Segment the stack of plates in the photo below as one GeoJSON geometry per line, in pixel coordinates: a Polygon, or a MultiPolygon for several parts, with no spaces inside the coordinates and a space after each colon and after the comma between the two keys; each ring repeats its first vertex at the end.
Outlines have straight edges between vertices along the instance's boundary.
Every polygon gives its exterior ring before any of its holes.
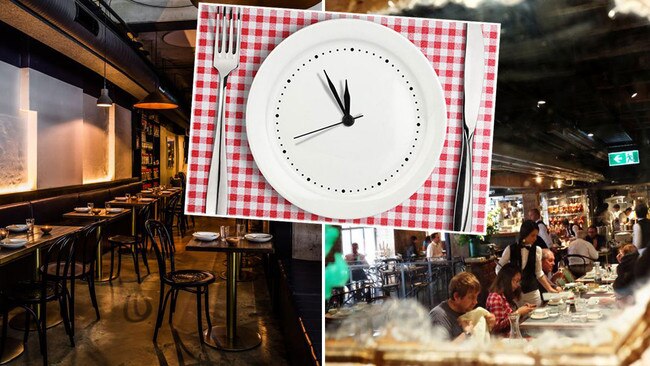
{"type": "Polygon", "coordinates": [[[151,193],[154,191],[150,190],[143,190],[140,192],[145,193],[151,193]]]}
{"type": "Polygon", "coordinates": [[[272,235],[264,233],[249,233],[251,234],[247,234],[244,236],[248,241],[255,242],[265,242],[270,241],[273,237],[272,235]]]}
{"type": "Polygon", "coordinates": [[[14,224],[6,227],[6,229],[10,231],[11,232],[23,232],[27,230],[27,225],[23,224],[14,224]]]}
{"type": "Polygon", "coordinates": [[[106,211],[108,213],[118,213],[123,211],[125,209],[123,208],[107,208],[106,211]]]}
{"type": "Polygon", "coordinates": [[[0,246],[4,248],[13,249],[22,247],[26,245],[27,241],[26,239],[18,238],[7,238],[1,241],[0,242],[0,246]]]}
{"type": "Polygon", "coordinates": [[[217,233],[213,232],[196,232],[192,234],[195,239],[203,241],[212,241],[217,239],[219,235],[217,233]]]}
{"type": "Polygon", "coordinates": [[[86,213],[90,211],[90,208],[86,207],[75,207],[74,210],[76,212],[82,213],[86,213]]]}

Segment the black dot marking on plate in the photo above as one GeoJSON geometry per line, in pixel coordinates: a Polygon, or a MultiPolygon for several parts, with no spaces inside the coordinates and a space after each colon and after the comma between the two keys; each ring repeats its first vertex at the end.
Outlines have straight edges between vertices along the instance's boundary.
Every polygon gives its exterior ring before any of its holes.
{"type": "Polygon", "coordinates": [[[410,159],[406,158],[405,157],[405,161],[408,161],[410,159]]]}
{"type": "Polygon", "coordinates": [[[319,186],[322,188],[324,188],[324,186],[322,185],[319,186]]]}
{"type": "Polygon", "coordinates": [[[318,55],[314,55],[314,58],[317,59],[318,59],[319,56],[318,55]]]}
{"type": "Polygon", "coordinates": [[[342,189],[341,192],[344,193],[345,193],[345,189],[342,189]]]}
{"type": "MultiPolygon", "coordinates": [[[[417,107],[416,111],[420,111],[419,107],[418,109],[417,107]]],[[[419,118],[419,117],[418,116],[418,118],[419,118]]]]}
{"type": "Polygon", "coordinates": [[[300,175],[304,177],[304,173],[303,173],[300,175]]]}
{"type": "Polygon", "coordinates": [[[329,187],[327,189],[328,191],[331,190],[329,187]]]}
{"type": "MultiPolygon", "coordinates": [[[[291,81],[291,79],[289,79],[288,78],[287,83],[290,83],[291,81]]],[[[286,90],[286,87],[285,88],[286,90]]]]}
{"type": "Polygon", "coordinates": [[[335,192],[338,192],[338,189],[334,189],[335,192]]]}
{"type": "Polygon", "coordinates": [[[354,48],[350,48],[351,51],[354,51],[354,48]]]}
{"type": "Polygon", "coordinates": [[[307,181],[311,181],[311,180],[308,176],[307,181]]]}
{"type": "Polygon", "coordinates": [[[287,151],[285,150],[283,150],[283,152],[285,155],[287,151]]]}
{"type": "Polygon", "coordinates": [[[331,49],[330,51],[329,49],[329,53],[332,53],[331,49]]]}
{"type": "Polygon", "coordinates": [[[408,89],[412,91],[413,89],[413,87],[411,87],[408,89]]]}
{"type": "Polygon", "coordinates": [[[279,116],[279,114],[276,114],[275,117],[278,118],[279,116]]]}
{"type": "Polygon", "coordinates": [[[421,124],[419,123],[415,124],[419,127],[421,124]]]}
{"type": "Polygon", "coordinates": [[[391,178],[395,176],[393,175],[392,173],[390,176],[391,178]]]}
{"type": "Polygon", "coordinates": [[[381,186],[381,182],[378,182],[377,185],[380,186],[381,186]]]}
{"type": "MultiPolygon", "coordinates": [[[[389,63],[389,60],[387,59],[386,58],[385,63],[389,63]]],[[[380,56],[380,58],[381,58],[381,57],[380,56]]]]}

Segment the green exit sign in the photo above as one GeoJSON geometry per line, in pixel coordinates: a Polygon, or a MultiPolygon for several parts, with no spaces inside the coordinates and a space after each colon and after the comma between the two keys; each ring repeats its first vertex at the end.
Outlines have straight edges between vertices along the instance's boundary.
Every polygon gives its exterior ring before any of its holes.
{"type": "Polygon", "coordinates": [[[608,153],[609,161],[609,166],[618,166],[635,164],[639,164],[639,154],[638,150],[631,150],[629,151],[624,151],[612,153],[608,153]]]}

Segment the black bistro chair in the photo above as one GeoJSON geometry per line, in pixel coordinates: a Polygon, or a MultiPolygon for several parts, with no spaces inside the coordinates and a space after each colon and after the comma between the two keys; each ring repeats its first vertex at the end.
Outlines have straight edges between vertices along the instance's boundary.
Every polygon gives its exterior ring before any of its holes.
{"type": "Polygon", "coordinates": [[[29,335],[29,327],[32,317],[36,321],[40,347],[44,365],[48,365],[47,354],[47,339],[46,335],[47,303],[53,301],[59,301],[60,311],[66,333],[69,337],[72,347],[74,342],[69,315],[68,300],[70,296],[65,283],[65,273],[69,273],[74,262],[76,234],[69,234],[58,239],[49,247],[45,251],[43,263],[48,263],[48,267],[42,266],[39,271],[39,278],[28,281],[22,281],[8,291],[6,298],[10,306],[22,307],[25,311],[25,328],[24,343],[26,343],[29,335]],[[39,305],[40,311],[36,311],[39,305]]]}
{"type": "Polygon", "coordinates": [[[212,327],[209,312],[209,305],[208,286],[215,282],[215,276],[207,271],[188,269],[177,270],[175,267],[174,255],[175,251],[173,240],[170,235],[164,224],[156,220],[148,220],[145,225],[148,234],[157,259],[160,279],[160,297],[157,318],[154,332],[153,341],[156,342],[158,331],[162,324],[167,302],[171,296],[169,315],[169,323],[171,323],[176,304],[177,298],[180,291],[184,291],[196,294],[197,312],[197,320],[200,342],[204,343],[202,323],[201,297],[204,296],[205,306],[204,310],[209,331],[212,327]],[[165,286],[171,287],[165,294],[165,286]]]}
{"type": "Polygon", "coordinates": [[[583,276],[593,268],[593,260],[590,258],[585,256],[574,254],[569,254],[564,256],[562,260],[564,263],[566,269],[567,267],[576,279],[583,276]]]}
{"type": "Polygon", "coordinates": [[[118,277],[119,277],[121,269],[121,256],[120,249],[125,249],[129,250],[132,256],[138,283],[141,283],[140,271],[138,261],[138,253],[142,255],[142,260],[147,270],[147,274],[150,274],[150,271],[146,255],[147,237],[144,227],[144,223],[150,218],[151,212],[151,205],[146,205],[139,209],[136,220],[136,231],[135,236],[125,235],[117,235],[109,237],[108,241],[110,245],[111,252],[110,267],[109,282],[118,277]],[[118,268],[116,276],[113,278],[114,262],[114,253],[117,248],[118,254],[118,268]]]}
{"type": "MultiPolygon", "coordinates": [[[[47,269],[47,273],[52,277],[64,283],[69,282],[69,290],[66,291],[68,304],[68,310],[71,328],[71,341],[74,346],[74,334],[75,290],[75,280],[80,279],[85,280],[88,285],[91,302],[95,310],[97,321],[100,317],[95,290],[94,277],[95,261],[97,257],[97,251],[101,239],[98,234],[100,228],[105,222],[102,220],[93,223],[83,228],[78,234],[75,240],[73,259],[69,264],[67,271],[59,270],[59,263],[55,262],[48,262],[47,269]]],[[[44,266],[41,271],[46,271],[44,266]]]]}

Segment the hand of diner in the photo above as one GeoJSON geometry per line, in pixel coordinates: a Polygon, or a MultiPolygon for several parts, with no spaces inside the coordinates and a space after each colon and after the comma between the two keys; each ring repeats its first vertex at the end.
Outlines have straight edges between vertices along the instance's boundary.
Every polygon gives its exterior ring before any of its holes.
{"type": "Polygon", "coordinates": [[[527,303],[526,304],[517,309],[516,313],[517,313],[521,316],[523,316],[528,314],[533,311],[536,307],[536,305],[527,303]]]}

